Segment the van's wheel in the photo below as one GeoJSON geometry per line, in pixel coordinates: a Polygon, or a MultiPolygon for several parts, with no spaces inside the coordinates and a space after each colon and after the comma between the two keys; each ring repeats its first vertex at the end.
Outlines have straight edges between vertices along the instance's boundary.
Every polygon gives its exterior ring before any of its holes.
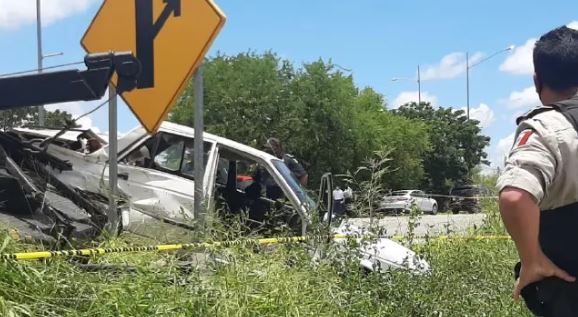
{"type": "Polygon", "coordinates": [[[437,204],[434,204],[432,207],[431,215],[432,213],[432,215],[436,215],[438,211],[438,207],[437,204]]]}

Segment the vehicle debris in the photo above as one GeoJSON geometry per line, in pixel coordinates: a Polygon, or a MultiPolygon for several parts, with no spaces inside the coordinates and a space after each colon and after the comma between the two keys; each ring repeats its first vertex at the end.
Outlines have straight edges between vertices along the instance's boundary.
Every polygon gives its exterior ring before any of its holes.
{"type": "Polygon", "coordinates": [[[3,184],[4,191],[0,195],[3,205],[1,216],[3,224],[17,229],[24,235],[40,241],[52,243],[67,241],[74,238],[96,238],[106,222],[106,216],[102,212],[102,208],[73,188],[57,179],[47,170],[47,166],[59,170],[68,170],[72,168],[70,164],[65,161],[52,156],[25,137],[15,131],[0,132],[0,180],[3,184]]]}

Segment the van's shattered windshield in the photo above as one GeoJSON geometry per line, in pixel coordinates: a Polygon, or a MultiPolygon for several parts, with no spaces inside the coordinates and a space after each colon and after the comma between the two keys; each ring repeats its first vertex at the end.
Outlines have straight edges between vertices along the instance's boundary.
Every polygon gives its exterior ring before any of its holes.
{"type": "Polygon", "coordinates": [[[281,174],[293,191],[295,192],[299,199],[301,204],[305,205],[309,209],[315,209],[316,205],[315,201],[308,195],[306,191],[301,185],[295,178],[289,169],[283,161],[279,160],[274,160],[273,163],[274,165],[281,174]]]}

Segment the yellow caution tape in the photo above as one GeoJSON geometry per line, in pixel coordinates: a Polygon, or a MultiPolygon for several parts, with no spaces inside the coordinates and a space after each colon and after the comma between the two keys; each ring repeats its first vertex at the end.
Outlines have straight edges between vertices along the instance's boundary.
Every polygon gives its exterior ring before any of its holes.
{"type": "Polygon", "coordinates": [[[276,238],[254,239],[238,240],[218,242],[191,243],[148,246],[125,247],[81,249],[75,250],[51,251],[44,251],[0,254],[0,259],[5,260],[35,260],[59,257],[92,256],[114,253],[144,252],[167,251],[174,251],[186,249],[200,249],[212,247],[228,247],[242,245],[263,245],[278,244],[311,240],[316,238],[327,239],[332,237],[335,239],[343,239],[348,237],[345,235],[336,235],[334,236],[309,236],[287,237],[276,238]]]}
{"type": "Polygon", "coordinates": [[[457,235],[459,236],[438,236],[433,239],[442,240],[473,240],[477,241],[488,240],[511,240],[511,237],[506,235],[492,235],[470,236],[461,236],[457,235]]]}
{"type": "MultiPolygon", "coordinates": [[[[188,250],[195,249],[203,249],[213,247],[226,247],[246,245],[270,245],[321,239],[332,239],[340,240],[349,238],[354,239],[367,237],[371,239],[371,236],[348,235],[344,234],[337,234],[332,236],[304,236],[239,240],[215,242],[175,244],[148,246],[105,248],[99,248],[57,251],[43,251],[0,254],[0,260],[38,260],[59,257],[94,256],[115,253],[149,252],[166,251],[188,250]]],[[[509,240],[510,236],[438,236],[428,238],[431,240],[509,240]]],[[[403,236],[394,236],[390,237],[384,237],[398,241],[408,238],[403,236]]],[[[424,239],[427,237],[414,237],[414,239],[424,239]]]]}
{"type": "MultiPolygon", "coordinates": [[[[455,235],[453,236],[444,235],[440,236],[427,236],[429,237],[421,236],[417,236],[412,238],[415,239],[439,240],[467,240],[472,241],[470,240],[476,241],[499,240],[511,240],[511,237],[506,235],[485,235],[465,236],[455,235]]],[[[408,239],[408,236],[393,236],[389,237],[386,237],[392,240],[398,241],[408,239]]]]}

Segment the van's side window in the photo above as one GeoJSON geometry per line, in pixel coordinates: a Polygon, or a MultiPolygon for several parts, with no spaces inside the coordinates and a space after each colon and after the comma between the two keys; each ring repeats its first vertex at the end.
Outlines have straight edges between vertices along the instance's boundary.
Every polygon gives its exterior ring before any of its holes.
{"type": "MultiPolygon", "coordinates": [[[[179,175],[188,178],[194,178],[194,139],[162,132],[147,140],[140,146],[127,155],[120,163],[138,167],[148,168],[179,175]]],[[[204,154],[203,156],[205,167],[207,162],[208,156],[213,144],[209,142],[204,142],[204,154]]]]}

